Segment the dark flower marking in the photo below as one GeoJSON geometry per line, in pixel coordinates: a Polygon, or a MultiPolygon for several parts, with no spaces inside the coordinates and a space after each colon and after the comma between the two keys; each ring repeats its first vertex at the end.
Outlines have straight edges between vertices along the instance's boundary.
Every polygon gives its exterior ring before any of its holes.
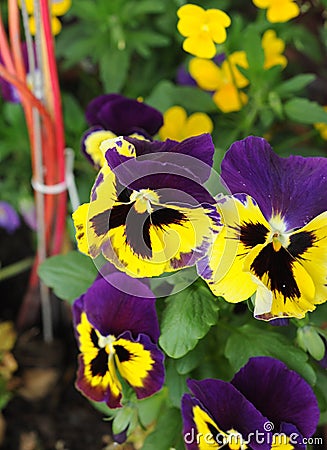
{"type": "Polygon", "coordinates": [[[98,353],[96,357],[92,360],[91,365],[91,372],[93,377],[98,375],[99,376],[104,377],[108,370],[108,354],[104,348],[100,348],[98,353]]]}
{"type": "Polygon", "coordinates": [[[239,232],[239,238],[243,245],[247,248],[252,248],[259,244],[264,244],[266,240],[267,235],[269,231],[264,225],[258,222],[255,223],[251,222],[244,222],[240,225],[239,232]]]}
{"type": "Polygon", "coordinates": [[[281,247],[279,251],[275,251],[272,243],[271,243],[264,247],[251,264],[251,269],[256,276],[261,279],[265,273],[267,274],[270,281],[270,288],[273,292],[276,291],[280,293],[284,296],[284,300],[300,297],[301,294],[293,273],[293,265],[297,259],[303,259],[302,256],[315,242],[315,237],[313,233],[304,231],[290,236],[290,243],[287,249],[281,247]]]}
{"type": "Polygon", "coordinates": [[[303,232],[300,232],[290,236],[290,244],[287,249],[290,252],[293,257],[302,259],[301,256],[308,249],[313,246],[316,241],[316,237],[315,237],[314,233],[305,231],[301,231],[303,232]]]}
{"type": "Polygon", "coordinates": [[[136,254],[149,259],[152,255],[152,248],[150,236],[150,229],[151,225],[158,228],[162,229],[167,226],[174,224],[181,224],[187,219],[184,214],[174,209],[165,207],[155,207],[151,214],[145,213],[137,213],[133,207],[134,203],[115,205],[112,209],[104,211],[98,214],[91,219],[92,225],[97,236],[105,235],[111,229],[121,226],[126,226],[125,234],[127,242],[136,254]]]}
{"type": "Polygon", "coordinates": [[[118,344],[117,343],[114,347],[119,360],[121,362],[129,361],[132,357],[133,355],[124,347],[118,344]]]}

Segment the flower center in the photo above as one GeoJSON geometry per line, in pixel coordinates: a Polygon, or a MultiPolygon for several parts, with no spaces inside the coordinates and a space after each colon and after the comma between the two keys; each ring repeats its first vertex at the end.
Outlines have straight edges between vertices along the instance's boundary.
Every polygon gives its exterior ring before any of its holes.
{"type": "Polygon", "coordinates": [[[271,230],[268,236],[267,241],[268,243],[272,243],[274,251],[278,252],[282,247],[287,248],[290,242],[289,239],[290,233],[286,233],[286,226],[282,219],[277,215],[270,220],[271,230]]]}
{"type": "Polygon", "coordinates": [[[201,26],[201,30],[204,32],[209,32],[209,28],[208,24],[204,24],[201,26]]]}
{"type": "Polygon", "coordinates": [[[149,189],[142,189],[139,191],[135,191],[131,194],[130,199],[133,202],[135,202],[134,206],[136,211],[141,214],[147,212],[151,214],[153,210],[151,203],[154,202],[158,202],[159,198],[158,194],[153,191],[149,189]]]}
{"type": "Polygon", "coordinates": [[[98,342],[98,346],[101,348],[105,348],[108,354],[113,354],[115,351],[113,345],[113,344],[116,340],[115,336],[114,335],[110,335],[106,336],[99,335],[98,342]]]}

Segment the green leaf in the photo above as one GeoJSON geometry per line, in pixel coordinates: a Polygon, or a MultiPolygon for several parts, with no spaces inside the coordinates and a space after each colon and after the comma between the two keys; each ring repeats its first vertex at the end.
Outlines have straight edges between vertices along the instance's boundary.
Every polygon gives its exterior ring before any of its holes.
{"type": "Polygon", "coordinates": [[[114,434],[118,434],[122,432],[128,428],[130,424],[130,423],[134,422],[134,419],[136,414],[136,410],[132,407],[128,406],[124,406],[123,408],[119,409],[118,413],[115,416],[113,420],[112,429],[114,434]]]}
{"type": "Polygon", "coordinates": [[[259,31],[255,25],[249,25],[246,30],[244,34],[244,49],[246,53],[249,66],[248,75],[251,75],[251,73],[255,73],[263,71],[264,61],[265,57],[261,42],[261,35],[259,31]]]}
{"type": "Polygon", "coordinates": [[[181,375],[177,372],[176,367],[176,360],[169,359],[165,361],[167,366],[166,371],[165,383],[168,389],[169,398],[173,406],[180,408],[182,395],[187,391],[187,387],[186,382],[188,375],[181,375]]]}
{"type": "Polygon", "coordinates": [[[297,333],[297,339],[300,346],[303,350],[308,352],[312,357],[318,361],[324,357],[325,353],[325,345],[322,338],[319,334],[319,330],[318,330],[313,327],[309,326],[298,328],[297,333]]]}
{"type": "Polygon", "coordinates": [[[181,413],[179,409],[175,408],[169,408],[161,415],[159,419],[156,427],[154,431],[149,435],[147,437],[141,450],[167,450],[173,448],[177,450],[181,450],[185,449],[182,438],[182,424],[181,413]]]}
{"type": "Polygon", "coordinates": [[[178,105],[183,107],[191,112],[197,111],[202,112],[217,112],[217,108],[212,99],[210,94],[195,87],[183,86],[175,86],[171,81],[163,80],[155,87],[150,96],[146,99],[146,103],[158,109],[162,112],[164,112],[172,106],[178,105]]]}
{"type": "Polygon", "coordinates": [[[148,426],[157,419],[162,408],[167,399],[168,390],[165,387],[157,393],[147,398],[137,401],[135,405],[138,411],[139,419],[141,423],[144,427],[148,426]]]}
{"type": "Polygon", "coordinates": [[[71,303],[88,289],[93,282],[97,274],[97,270],[93,261],[91,258],[76,251],[73,251],[64,255],[59,255],[48,258],[41,264],[38,270],[38,273],[43,282],[48,286],[52,288],[54,292],[58,297],[71,303]]]}
{"type": "Polygon", "coordinates": [[[281,97],[285,97],[295,94],[293,93],[297,93],[303,89],[317,77],[313,74],[301,74],[294,76],[294,77],[283,82],[276,87],[275,92],[281,96],[281,97]]]}
{"type": "Polygon", "coordinates": [[[112,47],[100,57],[99,64],[100,77],[103,84],[103,87],[106,92],[120,92],[125,83],[129,67],[130,61],[130,54],[126,49],[122,50],[112,47]]]}
{"type": "Polygon", "coordinates": [[[200,341],[200,342],[193,350],[189,352],[184,356],[176,361],[176,368],[179,374],[183,375],[189,373],[197,367],[203,359],[203,355],[205,350],[204,346],[200,344],[204,341],[200,341]]]}
{"type": "Polygon", "coordinates": [[[255,356],[271,356],[284,362],[289,368],[294,370],[302,376],[312,385],[315,383],[316,377],[314,371],[308,362],[308,356],[300,349],[296,347],[284,336],[274,331],[270,331],[266,329],[260,329],[251,325],[246,324],[233,332],[228,339],[225,350],[225,355],[233,367],[237,372],[242,366],[246,364],[249,358],[255,356]]]}
{"type": "Polygon", "coordinates": [[[168,355],[174,358],[179,358],[183,356],[195,347],[198,341],[206,335],[212,325],[217,324],[218,314],[218,305],[216,300],[204,283],[197,281],[197,282],[178,293],[169,297],[166,301],[167,305],[163,313],[163,318],[161,326],[161,335],[159,341],[160,345],[168,355]]]}
{"type": "Polygon", "coordinates": [[[327,112],[317,103],[304,98],[295,98],[286,102],[284,106],[284,110],[287,117],[293,121],[305,124],[323,123],[327,123],[327,112]]]}

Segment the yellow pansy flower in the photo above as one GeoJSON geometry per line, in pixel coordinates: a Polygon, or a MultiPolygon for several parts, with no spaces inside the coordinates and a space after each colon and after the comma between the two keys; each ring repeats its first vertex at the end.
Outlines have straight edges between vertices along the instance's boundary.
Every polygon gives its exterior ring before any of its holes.
{"type": "Polygon", "coordinates": [[[186,4],[179,8],[177,12],[179,19],[177,26],[178,30],[182,36],[186,37],[183,43],[183,49],[187,52],[198,57],[211,59],[216,55],[216,48],[215,44],[220,44],[225,42],[227,36],[225,29],[230,26],[231,22],[230,17],[224,12],[218,9],[211,9],[205,10],[200,6],[192,4],[186,4]]]}
{"type": "Polygon", "coordinates": [[[264,66],[265,70],[277,65],[281,65],[284,68],[287,64],[287,58],[282,54],[285,49],[285,43],[282,39],[278,38],[274,30],[268,29],[264,34],[262,38],[262,45],[264,52],[265,57],[264,66]]]}
{"type": "Polygon", "coordinates": [[[253,0],[254,5],[262,9],[267,9],[267,20],[272,23],[282,22],[286,22],[296,17],[300,14],[300,9],[296,2],[292,0],[253,0]]]}
{"type": "Polygon", "coordinates": [[[193,113],[188,117],[185,109],[180,106],[173,106],[164,113],[164,124],[159,131],[160,140],[171,139],[177,141],[181,141],[189,137],[199,135],[203,133],[211,133],[213,129],[213,122],[207,114],[200,112],[193,113]]]}
{"type": "Polygon", "coordinates": [[[220,67],[213,62],[199,58],[194,58],[190,61],[189,70],[191,75],[202,89],[210,91],[214,91],[213,100],[220,110],[226,113],[240,110],[248,101],[247,95],[239,90],[250,83],[238,69],[237,66],[247,68],[248,64],[245,51],[237,51],[232,54],[224,61],[220,67]]]}
{"type": "MultiPolygon", "coordinates": [[[[51,0],[49,3],[50,8],[51,20],[52,33],[55,35],[59,34],[62,28],[61,23],[57,16],[62,16],[70,9],[72,0],[51,0]]],[[[34,35],[36,34],[36,26],[34,14],[34,0],[25,0],[26,8],[29,15],[30,15],[29,20],[29,25],[31,34],[34,35]]]]}

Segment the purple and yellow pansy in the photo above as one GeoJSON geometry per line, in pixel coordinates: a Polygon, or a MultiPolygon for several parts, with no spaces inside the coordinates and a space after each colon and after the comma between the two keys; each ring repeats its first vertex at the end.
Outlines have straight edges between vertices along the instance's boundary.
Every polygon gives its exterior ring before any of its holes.
{"type": "Polygon", "coordinates": [[[100,171],[92,189],[90,202],[82,205],[73,214],[79,250],[95,258],[101,253],[119,269],[134,277],[149,277],[191,266],[204,256],[212,240],[212,236],[220,230],[219,219],[214,199],[203,185],[210,175],[214,147],[209,133],[179,142],[168,140],[164,142],[150,141],[119,137],[113,140],[106,140],[101,145],[105,149],[106,162],[100,171]]]}
{"type": "Polygon", "coordinates": [[[319,410],[317,401],[311,388],[305,380],[277,359],[269,357],[252,357],[248,362],[234,377],[231,382],[227,382],[215,379],[207,379],[199,381],[193,380],[188,380],[188,386],[192,394],[184,394],[182,401],[182,413],[184,425],[183,434],[187,450],[211,450],[223,448],[228,448],[232,450],[256,449],[267,450],[273,449],[286,450],[305,448],[304,442],[315,433],[319,418],[319,410]]]}
{"type": "Polygon", "coordinates": [[[73,309],[74,324],[80,352],[76,386],[83,394],[93,401],[104,402],[111,408],[122,407],[122,378],[134,390],[138,399],[150,396],[162,388],[164,377],[163,354],[156,345],[159,335],[159,329],[155,306],[155,299],[149,287],[138,280],[133,279],[122,273],[111,273],[104,278],[100,277],[96,279],[90,288],[79,298],[74,302],[73,309]],[[135,295],[128,294],[114,286],[124,286],[127,292],[135,292],[135,295]]]}
{"type": "Polygon", "coordinates": [[[313,311],[317,305],[326,301],[327,297],[326,277],[327,269],[327,158],[293,156],[282,158],[275,154],[266,140],[258,137],[249,137],[241,141],[235,142],[227,152],[222,162],[221,171],[222,180],[233,195],[222,198],[218,203],[224,227],[221,233],[216,237],[211,254],[199,263],[199,271],[207,281],[214,294],[222,296],[229,302],[236,303],[253,296],[255,307],[254,313],[255,317],[266,320],[281,317],[291,317],[302,318],[309,311],[313,311]]]}

